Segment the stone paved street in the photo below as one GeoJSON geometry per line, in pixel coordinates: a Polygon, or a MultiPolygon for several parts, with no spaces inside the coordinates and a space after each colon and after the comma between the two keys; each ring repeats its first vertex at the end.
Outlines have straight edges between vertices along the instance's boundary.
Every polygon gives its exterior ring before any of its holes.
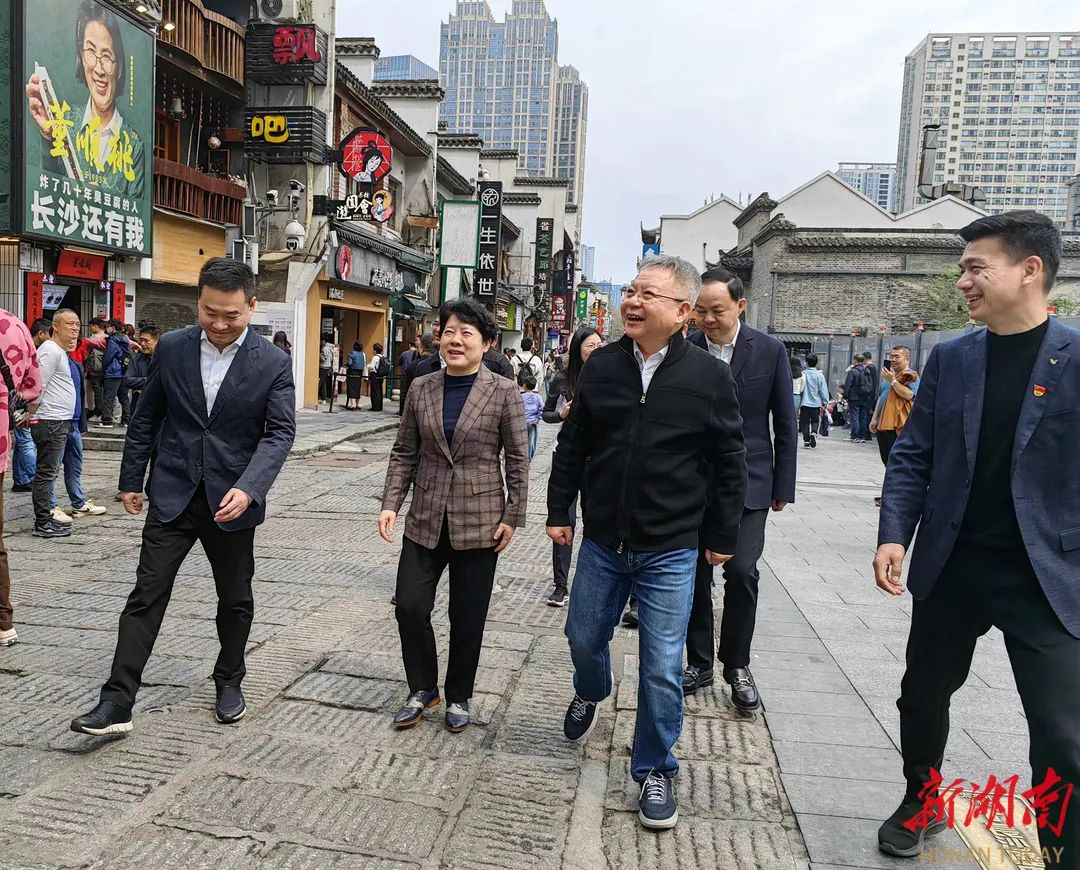
{"type": "MultiPolygon", "coordinates": [[[[71,734],[67,720],[91,706],[109,665],[119,611],[132,582],[142,520],[122,515],[112,499],[119,454],[94,454],[87,464],[87,491],[111,508],[105,518],[79,520],[71,539],[40,542],[8,520],[19,645],[0,651],[0,688],[4,702],[0,741],[0,867],[191,868],[625,868],[817,868],[902,866],[878,856],[873,830],[900,795],[895,705],[911,600],[891,600],[874,590],[869,571],[876,513],[871,501],[882,472],[875,448],[824,440],[817,452],[803,451],[798,504],[771,521],[753,666],[769,711],[763,716],[740,716],[719,687],[690,699],[682,741],[681,820],[674,833],[645,833],[636,822],[636,793],[627,770],[636,694],[636,636],[621,628],[614,643],[617,692],[584,750],[561,739],[561,720],[571,689],[563,610],[549,608],[550,546],[543,532],[543,499],[553,430],[546,430],[533,469],[529,523],[501,560],[473,707],[475,726],[451,736],[434,714],[409,733],[392,732],[389,718],[406,693],[390,599],[398,550],[380,541],[373,528],[392,432],[375,432],[320,454],[294,456],[273,489],[270,517],[257,536],[256,620],[248,654],[247,719],[229,728],[213,722],[214,590],[207,563],[198,547],[184,566],[137,705],[134,733],[111,743],[71,734]]],[[[989,772],[1026,774],[1024,721],[997,633],[980,643],[972,676],[953,704],[954,729],[946,773],[984,779],[989,772]]],[[[446,649],[446,588],[435,606],[440,649],[446,649]]],[[[24,516],[29,496],[5,494],[8,518],[24,516]]],[[[309,420],[307,436],[316,446],[319,426],[309,420]]],[[[378,429],[388,420],[371,416],[363,425],[378,429]]]]}

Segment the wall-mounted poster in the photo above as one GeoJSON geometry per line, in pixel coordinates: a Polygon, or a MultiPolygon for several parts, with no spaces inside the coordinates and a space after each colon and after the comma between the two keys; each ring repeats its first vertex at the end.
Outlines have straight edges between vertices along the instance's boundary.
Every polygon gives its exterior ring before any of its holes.
{"type": "Polygon", "coordinates": [[[341,142],[341,170],[348,177],[357,182],[371,184],[379,182],[388,175],[392,167],[392,149],[386,138],[373,129],[357,128],[348,134],[341,142]]]}
{"type": "Polygon", "coordinates": [[[154,115],[154,38],[148,31],[128,21],[98,0],[40,0],[22,4],[23,71],[19,90],[22,101],[23,232],[30,236],[134,255],[151,256],[153,119],[154,115]]]}

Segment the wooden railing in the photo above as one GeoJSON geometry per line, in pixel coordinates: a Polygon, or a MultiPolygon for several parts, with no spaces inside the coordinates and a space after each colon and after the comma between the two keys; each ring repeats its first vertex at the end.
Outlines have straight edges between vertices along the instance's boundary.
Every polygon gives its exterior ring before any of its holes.
{"type": "Polygon", "coordinates": [[[173,23],[176,27],[170,31],[162,29],[159,36],[162,42],[172,45],[188,54],[202,66],[221,74],[242,85],[244,81],[244,62],[245,30],[224,16],[205,8],[199,0],[163,0],[163,17],[165,21],[173,23]]]}
{"type": "Polygon", "coordinates": [[[242,224],[242,204],[247,193],[242,186],[207,175],[197,169],[159,158],[154,158],[154,205],[166,209],[218,224],[242,224]]]}

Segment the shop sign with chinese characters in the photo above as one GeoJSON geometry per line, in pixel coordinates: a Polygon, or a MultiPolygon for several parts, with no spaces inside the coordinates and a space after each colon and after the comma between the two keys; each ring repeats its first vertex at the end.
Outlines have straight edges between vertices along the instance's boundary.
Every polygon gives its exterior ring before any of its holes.
{"type": "Polygon", "coordinates": [[[379,269],[372,269],[369,284],[373,287],[386,290],[393,292],[401,292],[404,288],[404,279],[400,272],[395,272],[379,269]]]}
{"type": "Polygon", "coordinates": [[[549,317],[551,327],[555,329],[561,330],[566,328],[567,318],[567,314],[566,297],[559,295],[554,295],[551,298],[550,319],[549,317]]]}
{"type": "Polygon", "coordinates": [[[153,127],[154,121],[154,36],[95,0],[50,0],[47,15],[32,15],[39,4],[24,3],[14,43],[21,41],[23,62],[18,92],[24,102],[19,136],[23,178],[22,231],[27,236],[137,256],[151,256],[153,127]],[[57,46],[70,45],[80,34],[79,21],[94,20],[103,25],[94,45],[85,43],[75,58],[75,74],[72,78],[69,61],[60,62],[57,46]]]}
{"type": "Polygon", "coordinates": [[[386,223],[394,213],[392,191],[383,189],[370,193],[370,185],[367,185],[368,190],[348,195],[343,200],[330,200],[329,205],[333,219],[340,221],[372,221],[386,223]]]}
{"type": "Polygon", "coordinates": [[[327,80],[328,35],[314,24],[281,24],[270,22],[250,22],[247,28],[245,47],[245,76],[252,81],[282,84],[298,84],[309,81],[315,84],[325,84],[327,80]]]}
{"type": "Polygon", "coordinates": [[[322,163],[326,144],[326,115],[319,110],[309,106],[295,107],[267,107],[247,110],[245,114],[245,153],[248,158],[257,162],[290,164],[304,162],[322,163]]]}
{"type": "Polygon", "coordinates": [[[551,262],[554,224],[553,218],[538,218],[536,224],[536,235],[535,276],[534,280],[538,303],[551,289],[551,262]]]}
{"type": "Polygon", "coordinates": [[[502,181],[480,181],[478,194],[481,205],[481,217],[478,260],[478,265],[474,272],[474,288],[476,296],[481,299],[490,300],[496,299],[501,252],[502,181]]]}

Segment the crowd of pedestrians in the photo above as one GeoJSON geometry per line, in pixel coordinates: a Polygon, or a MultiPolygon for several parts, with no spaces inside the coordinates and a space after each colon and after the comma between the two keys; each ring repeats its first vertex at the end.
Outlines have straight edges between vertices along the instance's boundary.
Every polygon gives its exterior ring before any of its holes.
{"type": "MultiPolygon", "coordinates": [[[[631,776],[639,786],[639,820],[646,828],[667,829],[678,824],[676,744],[682,730],[684,697],[713,684],[716,661],[737,709],[755,711],[763,701],[750,668],[767,519],[794,502],[799,441],[812,452],[832,426],[850,425],[852,442],[876,441],[886,469],[873,573],[883,592],[915,597],[899,704],[905,791],[899,807],[877,832],[881,851],[914,857],[945,822],[934,817],[914,826],[946,747],[950,696],[965,682],[977,639],[993,626],[1002,630],[1029,725],[1033,781],[1080,782],[1080,496],[1070,483],[1080,477],[1075,430],[1080,403],[1079,332],[1047,317],[1046,301],[1061,259],[1061,235],[1047,218],[1030,211],[981,218],[964,229],[959,288],[982,329],[936,345],[919,374],[907,345],[892,346],[880,370],[869,352],[857,353],[834,394],[813,353],[794,358],[780,341],[745,324],[746,290],[738,276],[719,268],[700,275],[688,262],[665,254],[647,259],[621,299],[624,336],[608,344],[594,328],[578,329],[565,353],[540,358],[526,338],[519,354],[499,351],[493,315],[475,299],[446,302],[433,332],[419,336],[403,366],[401,419],[386,476],[377,534],[392,545],[407,498],[394,600],[408,693],[392,720],[394,729],[412,728],[445,699],[444,727],[457,734],[471,725],[470,705],[498,561],[527,517],[529,474],[541,422],[559,426],[545,497],[555,585],[547,603],[568,608],[565,630],[574,670],[562,726],[566,740],[585,742],[614,686],[609,641],[628,601],[635,599],[639,668],[631,776]],[[441,576],[448,567],[450,636],[443,687],[431,618],[441,576]],[[723,605],[719,633],[714,624],[714,568],[722,565],[723,605]],[[581,546],[573,580],[568,576],[576,536],[581,546]]],[[[72,721],[73,730],[94,735],[124,732],[180,563],[199,540],[215,571],[221,651],[214,669],[217,720],[228,724],[244,716],[244,651],[252,619],[253,535],[296,430],[288,349],[263,341],[247,326],[255,304],[255,278],[242,263],[212,259],[200,276],[199,325],[163,336],[147,325],[116,377],[124,330],[113,322],[81,339],[78,314],[64,309],[30,329],[0,311],[3,390],[15,435],[0,440],[4,468],[14,453],[17,481],[27,482],[21,433],[29,425],[37,461],[31,485],[37,535],[65,535],[50,489],[62,464],[74,514],[97,512],[78,483],[87,401],[132,393],[119,490],[128,513],[142,511],[144,485],[152,489],[135,586],[121,616],[115,659],[96,708],[72,721]]],[[[1058,828],[1039,825],[1040,845],[1080,855],[1080,821],[1069,815],[1058,828]]],[[[0,542],[0,645],[15,642],[6,555],[0,542]]],[[[346,368],[377,381],[383,348],[375,343],[370,361],[357,342],[346,368]]]]}

